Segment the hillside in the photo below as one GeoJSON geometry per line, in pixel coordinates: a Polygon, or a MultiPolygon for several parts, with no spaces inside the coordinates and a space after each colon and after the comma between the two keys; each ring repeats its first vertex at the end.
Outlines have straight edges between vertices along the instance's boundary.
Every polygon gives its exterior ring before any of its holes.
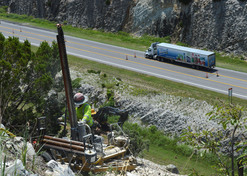
{"type": "Polygon", "coordinates": [[[113,0],[58,0],[54,1],[48,0],[2,0],[0,4],[8,6],[8,12],[22,14],[31,15],[38,18],[43,18],[61,23],[71,24],[72,26],[110,31],[114,32],[119,31],[123,31],[132,33],[138,36],[145,34],[153,35],[161,37],[167,36],[171,36],[173,41],[180,41],[195,47],[206,48],[210,50],[224,51],[236,54],[243,54],[247,48],[246,40],[247,36],[245,30],[247,26],[247,2],[242,0],[191,0],[187,5],[179,2],[183,0],[163,0],[159,1],[155,0],[124,0],[119,1],[113,0]]]}
{"type": "MultiPolygon", "coordinates": [[[[86,1],[72,0],[43,0],[39,1],[34,0],[30,1],[22,0],[18,1],[14,0],[2,0],[0,5],[8,5],[8,13],[15,13],[31,15],[36,17],[48,19],[52,21],[70,24],[77,27],[90,28],[113,32],[122,31],[129,32],[136,36],[146,34],[155,35],[160,37],[169,35],[173,41],[179,41],[187,43],[195,47],[206,48],[213,50],[223,51],[235,54],[245,54],[246,48],[246,34],[243,29],[246,27],[246,2],[238,0],[228,0],[224,1],[216,0],[211,1],[205,0],[200,1],[196,0],[186,5],[176,1],[160,0],[162,1],[142,0],[137,1],[123,0],[119,1],[111,0],[86,1]]],[[[80,79],[80,85],[78,90],[90,96],[90,103],[94,105],[96,110],[107,101],[108,91],[114,92],[114,102],[116,106],[129,112],[130,116],[130,121],[145,127],[155,126],[167,135],[172,136],[179,136],[183,131],[189,127],[198,130],[204,130],[221,129],[216,121],[209,121],[207,113],[213,109],[213,105],[209,102],[186,96],[179,96],[168,93],[164,91],[158,91],[146,84],[132,85],[122,77],[110,77],[106,79],[107,75],[116,75],[103,72],[103,74],[95,74],[98,70],[78,70],[79,64],[77,63],[72,74],[73,79],[80,79]]],[[[50,91],[49,96],[53,96],[61,100],[61,93],[50,91]]]]}

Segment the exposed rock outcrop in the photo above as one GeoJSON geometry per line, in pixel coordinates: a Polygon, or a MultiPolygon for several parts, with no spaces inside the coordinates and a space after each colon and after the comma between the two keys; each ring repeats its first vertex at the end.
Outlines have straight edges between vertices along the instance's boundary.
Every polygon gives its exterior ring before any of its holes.
{"type": "Polygon", "coordinates": [[[181,20],[183,28],[180,34],[180,40],[185,41],[193,46],[197,46],[203,48],[208,48],[214,50],[222,50],[228,52],[232,52],[237,54],[246,52],[247,46],[247,34],[245,30],[247,26],[247,3],[239,0],[230,0],[214,1],[205,0],[201,1],[196,1],[191,4],[183,9],[180,15],[181,20]]]}
{"type": "MultiPolygon", "coordinates": [[[[159,94],[151,94],[136,96],[134,96],[130,93],[133,91],[131,87],[122,82],[118,82],[119,86],[114,90],[115,94],[114,98],[116,106],[123,110],[128,111],[132,121],[135,122],[150,125],[155,125],[158,129],[163,131],[167,134],[176,135],[180,135],[184,129],[188,129],[189,125],[192,129],[203,130],[219,129],[219,125],[215,121],[210,121],[206,114],[213,110],[213,106],[203,101],[200,101],[193,98],[189,98],[177,97],[163,93],[159,94]]],[[[89,103],[94,104],[94,102],[97,102],[95,108],[99,107],[107,101],[107,97],[106,93],[107,89],[101,87],[100,75],[96,74],[86,74],[79,73],[75,71],[71,71],[71,78],[74,79],[80,76],[81,80],[81,87],[77,90],[89,96],[90,98],[89,103]]],[[[109,80],[109,83],[113,85],[115,81],[115,85],[118,80],[113,80],[109,80]]]]}
{"type": "Polygon", "coordinates": [[[47,164],[47,166],[50,168],[45,172],[45,176],[75,176],[75,175],[72,170],[71,170],[69,165],[65,164],[62,164],[53,160],[50,160],[47,164]]]}

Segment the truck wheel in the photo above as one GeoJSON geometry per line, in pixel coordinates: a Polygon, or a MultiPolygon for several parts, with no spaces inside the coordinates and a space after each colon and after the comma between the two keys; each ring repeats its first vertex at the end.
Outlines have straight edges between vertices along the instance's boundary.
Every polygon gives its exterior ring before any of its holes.
{"type": "Polygon", "coordinates": [[[45,161],[46,162],[48,162],[53,159],[51,155],[47,152],[43,152],[42,151],[41,156],[45,161]]]}

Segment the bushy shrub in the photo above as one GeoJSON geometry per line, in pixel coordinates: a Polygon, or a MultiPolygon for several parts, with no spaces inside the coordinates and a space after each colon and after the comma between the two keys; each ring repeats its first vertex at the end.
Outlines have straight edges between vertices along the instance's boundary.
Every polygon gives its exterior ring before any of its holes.
{"type": "Polygon", "coordinates": [[[88,73],[100,74],[101,73],[100,69],[99,71],[91,70],[87,70],[88,73]]]}
{"type": "Polygon", "coordinates": [[[52,3],[51,0],[49,0],[46,2],[46,6],[51,7],[52,4],[50,3],[52,3]]]}
{"type": "Polygon", "coordinates": [[[0,13],[6,13],[7,11],[8,6],[4,6],[0,7],[0,13]]]}
{"type": "Polygon", "coordinates": [[[81,86],[80,83],[82,79],[80,78],[76,78],[76,79],[72,81],[72,88],[75,89],[79,88],[81,86]]]}
{"type": "Polygon", "coordinates": [[[186,5],[190,3],[192,0],[180,0],[178,1],[186,5]]]}
{"type": "Polygon", "coordinates": [[[150,142],[148,139],[144,139],[142,132],[143,132],[140,127],[136,124],[125,123],[124,130],[125,133],[129,136],[130,140],[130,148],[129,146],[130,151],[134,154],[134,156],[142,155],[142,154],[144,150],[148,150],[150,142]]]}
{"type": "Polygon", "coordinates": [[[107,0],[105,1],[106,5],[110,5],[111,1],[109,0],[107,0]]]}
{"type": "Polygon", "coordinates": [[[114,107],[115,105],[114,94],[113,90],[109,89],[107,89],[107,97],[108,101],[106,105],[107,106],[109,106],[114,107]]]}
{"type": "Polygon", "coordinates": [[[180,46],[190,47],[189,46],[189,45],[185,43],[181,42],[177,42],[176,44],[180,46]]]}

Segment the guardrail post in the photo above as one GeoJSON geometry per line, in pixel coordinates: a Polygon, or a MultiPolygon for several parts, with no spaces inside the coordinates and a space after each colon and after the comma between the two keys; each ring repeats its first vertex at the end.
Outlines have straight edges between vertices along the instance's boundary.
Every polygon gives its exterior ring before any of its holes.
{"type": "Polygon", "coordinates": [[[232,88],[229,88],[228,91],[228,95],[230,104],[232,104],[232,88]]]}

